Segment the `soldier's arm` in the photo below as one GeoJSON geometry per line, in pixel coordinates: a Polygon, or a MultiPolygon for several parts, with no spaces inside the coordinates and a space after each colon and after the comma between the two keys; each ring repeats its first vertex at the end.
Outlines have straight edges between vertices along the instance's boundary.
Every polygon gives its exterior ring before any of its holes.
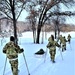
{"type": "Polygon", "coordinates": [[[8,49],[8,44],[6,44],[3,48],[3,53],[6,53],[7,47],[8,49]]]}
{"type": "Polygon", "coordinates": [[[56,41],[56,46],[59,47],[61,47],[61,45],[59,45],[56,41]]]}
{"type": "Polygon", "coordinates": [[[48,48],[52,46],[52,44],[53,43],[49,42],[46,47],[48,48]]]}
{"type": "Polygon", "coordinates": [[[19,47],[21,46],[16,45],[16,52],[18,53],[22,53],[24,50],[19,47]]]}
{"type": "Polygon", "coordinates": [[[49,42],[46,47],[49,48],[50,46],[50,42],[49,42]]]}

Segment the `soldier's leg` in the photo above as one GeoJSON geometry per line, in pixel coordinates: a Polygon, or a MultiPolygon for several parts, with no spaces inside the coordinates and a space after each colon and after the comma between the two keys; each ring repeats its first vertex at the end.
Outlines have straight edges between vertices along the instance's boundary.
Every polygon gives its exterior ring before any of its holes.
{"type": "Polygon", "coordinates": [[[66,45],[64,45],[64,50],[66,50],[66,45]]]}
{"type": "Polygon", "coordinates": [[[13,73],[14,75],[18,75],[18,59],[14,61],[13,69],[13,73]]]}
{"type": "Polygon", "coordinates": [[[64,45],[62,45],[62,53],[64,50],[64,45]]]}
{"type": "Polygon", "coordinates": [[[70,44],[70,39],[68,39],[68,43],[70,44]]]}
{"type": "Polygon", "coordinates": [[[16,60],[10,61],[12,71],[13,75],[18,75],[18,59],[16,60]]]}
{"type": "Polygon", "coordinates": [[[50,56],[52,62],[52,51],[48,52],[50,53],[50,56]]]}
{"type": "Polygon", "coordinates": [[[52,51],[52,61],[54,64],[55,60],[55,51],[52,51]]]}

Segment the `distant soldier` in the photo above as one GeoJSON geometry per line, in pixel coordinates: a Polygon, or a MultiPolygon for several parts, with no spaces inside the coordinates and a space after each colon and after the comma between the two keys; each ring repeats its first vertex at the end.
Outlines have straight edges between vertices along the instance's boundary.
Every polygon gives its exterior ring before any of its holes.
{"type": "Polygon", "coordinates": [[[21,53],[25,50],[21,49],[20,48],[17,44],[14,43],[15,38],[12,36],[10,38],[10,42],[9,42],[5,45],[3,49],[3,54],[4,52],[9,60],[10,65],[11,63],[11,68],[13,75],[18,75],[18,53],[21,53]]]}
{"type": "Polygon", "coordinates": [[[57,43],[59,40],[61,46],[62,40],[62,35],[60,35],[57,40],[57,43]]]}
{"type": "Polygon", "coordinates": [[[66,36],[62,37],[62,41],[61,43],[62,49],[62,53],[65,49],[66,51],[66,43],[67,41],[65,37],[66,36]]]}
{"type": "Polygon", "coordinates": [[[69,43],[70,45],[71,38],[70,34],[69,33],[67,38],[69,43]]]}
{"type": "Polygon", "coordinates": [[[47,48],[49,48],[50,57],[52,62],[55,63],[55,58],[56,50],[56,46],[59,47],[61,46],[54,40],[54,36],[52,34],[50,38],[51,38],[51,39],[47,45],[47,48]]]}

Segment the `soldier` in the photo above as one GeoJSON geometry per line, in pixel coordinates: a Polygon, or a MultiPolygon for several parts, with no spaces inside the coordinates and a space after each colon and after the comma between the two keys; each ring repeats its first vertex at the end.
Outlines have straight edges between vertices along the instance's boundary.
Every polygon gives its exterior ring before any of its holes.
{"type": "Polygon", "coordinates": [[[3,54],[4,52],[9,60],[10,65],[11,63],[11,68],[13,75],[18,75],[18,53],[21,53],[25,50],[21,49],[20,48],[17,44],[14,43],[15,38],[12,36],[10,38],[10,42],[9,42],[5,45],[3,49],[3,54]]]}
{"type": "Polygon", "coordinates": [[[56,50],[56,46],[59,47],[61,46],[54,40],[54,36],[52,34],[51,37],[52,41],[51,39],[47,45],[47,48],[49,48],[50,57],[52,62],[55,63],[55,58],[56,50]]]}
{"type": "Polygon", "coordinates": [[[59,40],[61,46],[62,40],[62,35],[60,35],[57,40],[57,43],[59,40]]]}
{"type": "Polygon", "coordinates": [[[65,49],[66,51],[66,43],[67,41],[65,37],[66,36],[62,37],[62,44],[61,42],[62,48],[62,53],[65,49]]]}
{"type": "Polygon", "coordinates": [[[69,33],[67,38],[69,43],[70,44],[71,37],[69,33]]]}

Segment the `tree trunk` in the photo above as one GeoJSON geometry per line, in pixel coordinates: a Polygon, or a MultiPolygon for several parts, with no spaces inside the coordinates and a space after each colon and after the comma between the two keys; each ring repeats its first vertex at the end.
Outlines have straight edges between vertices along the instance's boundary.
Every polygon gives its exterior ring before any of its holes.
{"type": "Polygon", "coordinates": [[[58,38],[60,35],[60,31],[58,29],[58,38]]]}
{"type": "Polygon", "coordinates": [[[40,35],[41,29],[41,25],[38,25],[37,32],[37,34],[36,43],[40,44],[39,43],[40,35]]]}
{"type": "Polygon", "coordinates": [[[43,44],[44,40],[44,32],[42,27],[42,33],[41,37],[42,35],[41,40],[41,44],[43,44]]]}
{"type": "Polygon", "coordinates": [[[55,40],[56,38],[57,33],[55,29],[55,40]]]}
{"type": "Polygon", "coordinates": [[[0,22],[0,34],[2,32],[1,27],[1,19],[0,22]]]}
{"type": "Polygon", "coordinates": [[[60,34],[60,30],[58,25],[58,38],[60,34]]]}
{"type": "Polygon", "coordinates": [[[55,33],[55,38],[56,40],[57,32],[57,26],[55,24],[55,31],[54,29],[55,33]]]}
{"type": "Polygon", "coordinates": [[[33,30],[33,40],[35,44],[36,42],[36,30],[33,30]]]}
{"type": "Polygon", "coordinates": [[[15,42],[14,40],[15,44],[18,44],[17,32],[16,25],[16,20],[14,18],[13,23],[14,28],[14,32],[15,42]]]}

